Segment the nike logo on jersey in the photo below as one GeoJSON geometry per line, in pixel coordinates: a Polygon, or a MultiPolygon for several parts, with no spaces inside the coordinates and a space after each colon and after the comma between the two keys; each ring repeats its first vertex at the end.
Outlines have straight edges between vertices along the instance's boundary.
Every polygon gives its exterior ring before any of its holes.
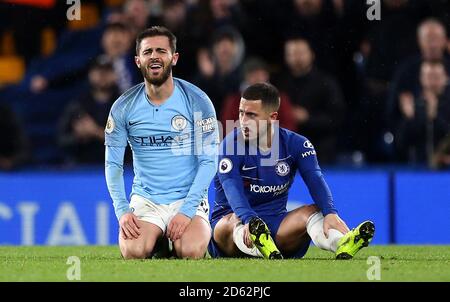
{"type": "Polygon", "coordinates": [[[131,126],[135,124],[139,122],[135,121],[136,122],[129,121],[128,125],[129,123],[129,126],[131,126]]]}
{"type": "Polygon", "coordinates": [[[242,168],[242,171],[245,171],[255,169],[257,168],[257,166],[251,167],[246,167],[245,164],[242,168]]]}

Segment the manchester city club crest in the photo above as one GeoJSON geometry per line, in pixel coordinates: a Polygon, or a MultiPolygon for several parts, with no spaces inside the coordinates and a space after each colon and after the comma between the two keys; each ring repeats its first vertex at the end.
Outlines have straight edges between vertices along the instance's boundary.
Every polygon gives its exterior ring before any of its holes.
{"type": "Polygon", "coordinates": [[[286,176],[290,171],[290,166],[285,161],[281,161],[276,164],[275,169],[276,173],[280,176],[286,176]]]}
{"type": "Polygon", "coordinates": [[[185,117],[181,115],[177,115],[173,117],[171,122],[172,126],[175,130],[180,131],[184,130],[187,125],[187,121],[185,117]]]}

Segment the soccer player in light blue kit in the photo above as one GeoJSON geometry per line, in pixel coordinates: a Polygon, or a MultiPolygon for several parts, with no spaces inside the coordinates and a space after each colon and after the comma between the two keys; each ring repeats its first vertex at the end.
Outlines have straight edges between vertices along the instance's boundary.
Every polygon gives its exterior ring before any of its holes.
{"type": "Polygon", "coordinates": [[[105,171],[107,184],[120,227],[119,234],[119,244],[122,255],[125,259],[139,259],[151,257],[156,251],[157,242],[171,241],[177,257],[184,258],[202,258],[206,252],[211,233],[208,217],[209,211],[207,197],[207,190],[216,172],[217,164],[217,150],[219,139],[215,110],[208,96],[196,86],[172,76],[172,66],[176,65],[179,55],[176,51],[176,37],[166,28],[157,26],[147,29],[139,34],[136,40],[136,52],[135,61],[144,78],[144,82],[133,87],[124,93],[113,105],[105,129],[105,171]],[[128,203],[123,181],[123,159],[127,143],[132,148],[133,157],[134,177],[130,203],[128,203]]]}
{"type": "Polygon", "coordinates": [[[240,127],[226,136],[220,147],[219,166],[215,181],[216,195],[214,207],[211,214],[212,238],[208,248],[211,257],[236,257],[247,255],[272,259],[291,258],[301,258],[307,252],[311,239],[316,246],[335,253],[337,259],[350,259],[362,248],[368,245],[374,234],[375,227],[372,221],[365,221],[350,231],[345,223],[339,217],[330,191],[319,166],[313,144],[303,136],[277,126],[276,122],[280,103],[279,93],[275,87],[265,82],[249,86],[243,93],[239,109],[240,127]],[[297,171],[306,184],[315,204],[300,207],[288,212],[286,208],[288,193],[297,171]]]}

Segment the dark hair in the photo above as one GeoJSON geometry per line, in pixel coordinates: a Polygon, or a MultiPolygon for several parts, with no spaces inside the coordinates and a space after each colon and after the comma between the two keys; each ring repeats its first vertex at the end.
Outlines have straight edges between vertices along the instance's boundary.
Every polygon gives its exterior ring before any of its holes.
{"type": "Polygon", "coordinates": [[[176,38],[174,34],[166,28],[161,26],[155,26],[148,28],[143,31],[137,36],[136,41],[136,54],[139,54],[141,41],[146,38],[148,37],[161,36],[165,36],[168,38],[170,46],[172,53],[176,53],[176,38]]]}
{"type": "Polygon", "coordinates": [[[443,30],[446,35],[447,33],[447,31],[444,25],[440,20],[436,18],[430,17],[431,18],[427,18],[423,21],[417,26],[417,34],[419,34],[421,29],[422,29],[424,25],[433,24],[440,26],[443,30]]]}
{"type": "Polygon", "coordinates": [[[444,62],[440,59],[433,59],[431,60],[424,60],[421,62],[421,66],[425,65],[440,66],[444,67],[445,70],[445,66],[444,62]]]}
{"type": "Polygon", "coordinates": [[[248,87],[243,93],[242,97],[246,100],[261,100],[263,108],[269,109],[273,111],[278,111],[280,104],[280,98],[278,89],[274,86],[268,83],[258,83],[248,87]]]}
{"type": "Polygon", "coordinates": [[[162,2],[162,6],[163,10],[166,9],[168,9],[175,6],[180,4],[185,5],[185,1],[183,0],[165,0],[162,2]]]}
{"type": "Polygon", "coordinates": [[[92,61],[91,61],[89,66],[89,70],[97,69],[101,69],[105,70],[106,69],[110,70],[114,70],[113,63],[111,59],[110,59],[105,55],[101,55],[97,57],[92,61]]]}
{"type": "Polygon", "coordinates": [[[225,40],[232,41],[230,42],[237,43],[239,38],[238,37],[239,33],[233,27],[229,26],[226,26],[219,29],[213,33],[212,40],[212,44],[215,45],[225,40]]]}
{"type": "Polygon", "coordinates": [[[252,57],[252,58],[247,59],[243,66],[243,71],[245,75],[256,71],[263,70],[269,73],[269,67],[266,62],[261,59],[256,57],[252,57]]]}
{"type": "Polygon", "coordinates": [[[113,22],[111,23],[107,23],[104,28],[104,32],[112,30],[123,31],[128,31],[130,30],[128,26],[123,23],[119,22],[113,22]]]}

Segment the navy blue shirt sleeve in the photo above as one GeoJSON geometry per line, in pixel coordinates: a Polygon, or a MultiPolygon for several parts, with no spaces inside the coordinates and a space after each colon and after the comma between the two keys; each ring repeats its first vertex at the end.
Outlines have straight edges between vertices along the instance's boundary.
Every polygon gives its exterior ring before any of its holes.
{"type": "Polygon", "coordinates": [[[295,145],[296,152],[295,156],[299,173],[308,188],[310,194],[315,203],[320,209],[324,216],[331,213],[336,214],[337,210],[334,205],[332,194],[325,180],[318,163],[316,151],[310,141],[303,137],[299,136],[301,138],[296,140],[295,145]]]}
{"type": "Polygon", "coordinates": [[[226,154],[226,149],[227,139],[224,139],[220,148],[222,151],[219,156],[218,177],[224,191],[227,200],[235,214],[239,217],[243,224],[248,223],[251,218],[257,216],[256,212],[252,209],[246,196],[245,195],[242,177],[239,173],[242,159],[242,156],[238,156],[233,154],[226,154]]]}

